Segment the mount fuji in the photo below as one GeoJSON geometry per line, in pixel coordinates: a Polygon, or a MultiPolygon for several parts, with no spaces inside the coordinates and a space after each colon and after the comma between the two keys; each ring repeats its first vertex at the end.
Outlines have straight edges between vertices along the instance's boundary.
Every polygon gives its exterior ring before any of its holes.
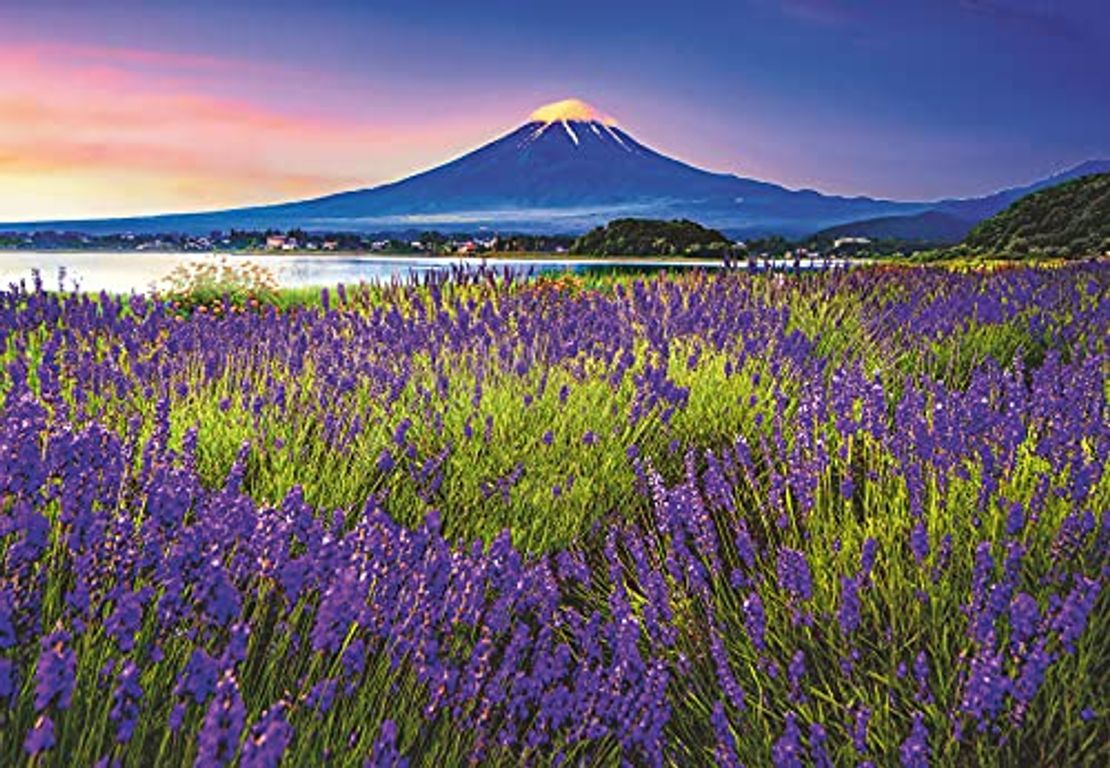
{"type": "Polygon", "coordinates": [[[214,212],[121,219],[0,225],[0,229],[73,229],[89,232],[206,232],[219,229],[300,228],[317,231],[383,231],[424,228],[446,231],[474,231],[480,228],[535,233],[577,233],[619,217],[688,218],[737,236],[776,234],[799,236],[846,223],[893,217],[913,217],[943,205],[947,212],[977,220],[1004,208],[1005,193],[969,201],[909,202],[825,195],[812,190],[793,190],[771,183],[700,169],[666,156],[640,143],[603,113],[582,101],[570,99],[541,107],[519,128],[453,161],[393,183],[297,202],[214,212]]]}
{"type": "Polygon", "coordinates": [[[792,191],[770,183],[705,171],[665,156],[645,146],[587,104],[570,99],[537,110],[528,122],[506,135],[454,161],[395,183],[267,209],[266,215],[289,216],[317,228],[412,226],[464,229],[480,226],[533,231],[577,232],[618,217],[689,218],[726,230],[800,233],[814,230],[814,223],[839,222],[873,216],[915,212],[920,206],[861,198],[830,197],[811,191],[792,191]]]}

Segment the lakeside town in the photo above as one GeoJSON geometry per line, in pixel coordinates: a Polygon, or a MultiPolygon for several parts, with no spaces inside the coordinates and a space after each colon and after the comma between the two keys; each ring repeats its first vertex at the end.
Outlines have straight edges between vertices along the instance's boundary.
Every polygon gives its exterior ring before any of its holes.
{"type": "MultiPolygon", "coordinates": [[[[299,229],[254,231],[232,229],[200,235],[181,233],[142,234],[129,232],[105,234],[66,231],[0,232],[0,250],[37,251],[95,251],[117,253],[240,253],[256,255],[326,255],[353,254],[467,256],[521,253],[582,254],[581,238],[573,235],[542,235],[489,233],[455,234],[416,230],[370,233],[332,232],[311,232],[299,229]]],[[[798,242],[773,236],[754,240],[722,240],[692,251],[677,247],[672,255],[775,258],[783,259],[883,255],[912,250],[912,244],[853,236],[827,237],[817,235],[798,242]]]]}
{"type": "Polygon", "coordinates": [[[294,229],[287,231],[249,231],[232,229],[227,231],[214,231],[206,235],[175,233],[140,234],[131,232],[103,234],[68,231],[0,232],[0,250],[99,250],[117,252],[225,252],[232,251],[281,253],[286,252],[373,252],[407,254],[452,253],[466,254],[510,250],[538,250],[565,253],[575,240],[575,236],[479,235],[445,235],[435,232],[412,231],[369,233],[320,233],[294,229]]]}

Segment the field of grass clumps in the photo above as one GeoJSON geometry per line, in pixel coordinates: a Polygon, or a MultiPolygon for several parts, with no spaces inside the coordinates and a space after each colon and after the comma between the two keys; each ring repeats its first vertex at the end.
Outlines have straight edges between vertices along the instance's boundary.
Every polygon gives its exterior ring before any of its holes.
{"type": "Polygon", "coordinates": [[[240,287],[214,272],[204,295],[92,296],[14,286],[0,295],[0,765],[48,766],[859,765],[1106,765],[1108,761],[1110,459],[1110,264],[978,271],[885,267],[800,275],[725,273],[512,281],[484,273],[292,295],[240,287]]]}

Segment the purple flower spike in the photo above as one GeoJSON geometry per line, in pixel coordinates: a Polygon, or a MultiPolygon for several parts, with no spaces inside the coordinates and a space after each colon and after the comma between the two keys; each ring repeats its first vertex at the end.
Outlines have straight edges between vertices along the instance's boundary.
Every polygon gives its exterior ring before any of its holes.
{"type": "Polygon", "coordinates": [[[118,676],[118,684],[112,695],[113,706],[109,718],[116,723],[116,741],[122,743],[129,742],[134,732],[140,713],[139,708],[143,693],[142,689],[139,683],[139,671],[134,662],[129,659],[123,663],[118,676]]]}
{"type": "Polygon", "coordinates": [[[772,758],[775,768],[803,768],[803,759],[805,751],[801,743],[801,734],[796,721],[796,715],[792,712],[787,712],[785,719],[785,727],[782,735],[774,744],[772,750],[772,758]]]}
{"type": "Polygon", "coordinates": [[[824,727],[819,723],[813,722],[809,728],[809,747],[810,755],[814,768],[832,768],[833,764],[825,746],[827,742],[827,733],[824,727]]]}
{"type": "Polygon", "coordinates": [[[229,672],[225,672],[217,687],[215,696],[208,709],[197,740],[198,746],[196,762],[197,768],[208,768],[230,764],[236,752],[240,735],[244,725],[246,711],[234,676],[229,672]]]}
{"type": "Polygon", "coordinates": [[[393,720],[387,720],[382,723],[378,737],[372,749],[371,755],[364,764],[364,768],[407,768],[409,762],[407,758],[401,756],[397,746],[397,727],[393,720]]]}
{"type": "Polygon", "coordinates": [[[925,525],[923,521],[918,521],[911,530],[910,539],[910,545],[911,551],[916,561],[919,565],[923,564],[930,551],[928,534],[925,525]]]}
{"type": "Polygon", "coordinates": [[[855,709],[850,731],[853,745],[853,747],[860,756],[866,754],[867,750],[868,729],[871,716],[871,710],[865,706],[861,706],[855,709]]]}
{"type": "Polygon", "coordinates": [[[913,716],[913,723],[910,735],[901,744],[899,750],[900,761],[903,768],[928,768],[930,760],[930,749],[928,743],[928,733],[924,723],[924,715],[920,712],[915,712],[913,716]]]}
{"type": "Polygon", "coordinates": [[[724,706],[719,700],[715,705],[711,718],[717,741],[715,752],[716,764],[725,768],[742,768],[735,746],[735,740],[730,728],[724,706]]]}
{"type": "Polygon", "coordinates": [[[76,682],[76,654],[70,649],[66,648],[68,634],[58,631],[43,639],[42,644],[43,649],[38,661],[35,679],[35,710],[41,712],[52,704],[61,709],[67,709],[71,702],[76,682]]]}
{"type": "Polygon", "coordinates": [[[799,551],[784,547],[779,552],[777,563],[777,573],[779,586],[799,599],[806,600],[812,598],[812,576],[805,555],[799,551]]]}
{"type": "Polygon", "coordinates": [[[279,702],[264,713],[251,729],[248,737],[243,746],[239,765],[243,768],[278,768],[285,751],[293,736],[293,730],[286,720],[285,715],[286,706],[284,702],[279,702]]]}
{"type": "Polygon", "coordinates": [[[50,717],[40,716],[25,738],[23,746],[25,750],[30,756],[34,757],[53,747],[55,743],[54,723],[50,717]]]}
{"type": "Polygon", "coordinates": [[[861,604],[859,596],[859,577],[841,577],[842,590],[840,603],[838,608],[837,617],[842,633],[846,636],[854,632],[860,626],[860,610],[861,604]]]}
{"type": "Polygon", "coordinates": [[[756,649],[761,651],[765,649],[765,643],[766,617],[762,600],[757,592],[753,591],[745,600],[743,606],[745,617],[745,626],[750,639],[756,649]]]}

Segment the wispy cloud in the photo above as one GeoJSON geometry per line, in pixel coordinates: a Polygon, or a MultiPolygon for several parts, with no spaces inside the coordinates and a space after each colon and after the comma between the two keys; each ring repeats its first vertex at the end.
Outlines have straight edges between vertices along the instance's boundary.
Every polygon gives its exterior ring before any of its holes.
{"type": "Polygon", "coordinates": [[[963,10],[998,23],[1040,35],[1070,38],[1078,38],[1084,35],[1083,26],[1063,10],[1066,4],[1039,0],[959,0],[959,5],[963,10]]]}
{"type": "Polygon", "coordinates": [[[800,20],[826,26],[837,27],[853,25],[864,19],[865,9],[857,2],[850,2],[846,0],[780,0],[775,6],[781,9],[785,14],[800,20]]]}
{"type": "Polygon", "coordinates": [[[233,57],[136,48],[128,48],[76,43],[60,43],[52,41],[36,41],[17,46],[20,51],[29,55],[63,58],[72,63],[95,62],[116,66],[135,66],[145,68],[162,68],[176,71],[223,72],[241,71],[244,67],[257,68],[258,63],[233,57]]]}

